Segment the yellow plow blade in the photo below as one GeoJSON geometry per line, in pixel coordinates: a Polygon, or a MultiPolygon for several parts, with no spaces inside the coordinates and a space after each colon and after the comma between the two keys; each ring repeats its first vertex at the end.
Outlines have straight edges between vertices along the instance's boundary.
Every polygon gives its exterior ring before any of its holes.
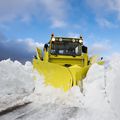
{"type": "Polygon", "coordinates": [[[39,74],[44,76],[44,80],[46,85],[50,85],[56,88],[60,88],[64,90],[65,91],[69,90],[72,86],[72,78],[69,71],[68,72],[67,68],[64,67],[59,65],[47,62],[42,61],[35,59],[33,61],[33,65],[35,69],[39,72],[39,74]]]}
{"type": "Polygon", "coordinates": [[[64,91],[68,91],[71,87],[76,85],[80,85],[80,81],[85,77],[87,72],[89,68],[90,67],[83,67],[83,68],[77,65],[72,66],[68,68],[67,68],[63,66],[61,66],[57,64],[46,62],[35,59],[33,61],[34,70],[35,68],[39,73],[39,74],[44,76],[44,80],[46,85],[50,85],[56,88],[60,88],[64,90],[64,91]]]}

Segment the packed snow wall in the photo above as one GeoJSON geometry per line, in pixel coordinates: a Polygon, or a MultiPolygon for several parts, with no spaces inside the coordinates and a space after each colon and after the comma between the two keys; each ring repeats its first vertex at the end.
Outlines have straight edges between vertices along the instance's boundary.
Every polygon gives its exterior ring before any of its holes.
{"type": "Polygon", "coordinates": [[[43,104],[47,103],[48,104],[59,104],[66,105],[72,107],[78,107],[82,108],[87,112],[79,111],[79,113],[74,118],[74,119],[78,119],[81,117],[89,120],[91,115],[91,119],[96,119],[95,116],[97,116],[102,119],[119,120],[120,118],[119,111],[120,113],[120,90],[119,92],[120,86],[120,57],[118,54],[117,56],[111,57],[115,59],[109,59],[104,66],[101,66],[97,64],[92,65],[92,66],[89,70],[85,79],[84,80],[84,89],[83,93],[80,93],[80,91],[79,87],[74,87],[69,91],[66,93],[58,89],[55,89],[50,86],[45,86],[43,82],[44,77],[43,76],[39,76],[36,72],[33,72],[32,63],[28,62],[27,61],[25,65],[23,65],[17,61],[11,61],[10,59],[1,61],[0,64],[0,106],[1,108],[8,105],[15,101],[25,97],[26,95],[31,100],[38,103],[43,104]],[[38,76],[36,81],[34,81],[34,75],[38,76]],[[35,87],[35,91],[33,93],[33,91],[35,87]]]}

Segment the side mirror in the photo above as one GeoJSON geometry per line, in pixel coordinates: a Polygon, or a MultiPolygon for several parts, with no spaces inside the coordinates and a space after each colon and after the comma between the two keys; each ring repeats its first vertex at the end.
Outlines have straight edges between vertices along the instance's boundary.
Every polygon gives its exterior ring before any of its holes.
{"type": "Polygon", "coordinates": [[[44,47],[44,48],[47,52],[48,46],[48,44],[45,44],[44,47]]]}
{"type": "Polygon", "coordinates": [[[35,55],[34,54],[34,58],[37,59],[37,56],[35,55]]]}
{"type": "Polygon", "coordinates": [[[103,60],[103,57],[101,57],[101,60],[103,60]]]}
{"type": "Polygon", "coordinates": [[[87,53],[87,47],[83,45],[82,47],[82,51],[83,53],[87,53]]]}

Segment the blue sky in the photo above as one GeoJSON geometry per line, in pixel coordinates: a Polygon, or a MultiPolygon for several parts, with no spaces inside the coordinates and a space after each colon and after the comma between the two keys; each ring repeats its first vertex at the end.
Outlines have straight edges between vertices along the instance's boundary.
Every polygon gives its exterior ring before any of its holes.
{"type": "Polygon", "coordinates": [[[32,57],[34,52],[35,46],[41,46],[49,40],[50,34],[54,32],[55,35],[59,36],[78,37],[81,35],[83,36],[85,43],[89,48],[90,54],[99,54],[104,56],[120,52],[120,48],[119,46],[120,42],[119,38],[120,34],[120,0],[104,0],[106,1],[98,0],[19,0],[0,0],[0,56],[0,60],[9,58],[21,60],[25,61],[26,60],[30,60],[32,57]]]}

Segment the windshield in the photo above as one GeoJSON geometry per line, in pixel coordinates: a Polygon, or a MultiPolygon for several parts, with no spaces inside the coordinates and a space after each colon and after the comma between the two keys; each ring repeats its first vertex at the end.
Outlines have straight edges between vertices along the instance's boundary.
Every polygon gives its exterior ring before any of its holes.
{"type": "Polygon", "coordinates": [[[81,55],[81,46],[79,42],[65,41],[54,41],[53,43],[52,41],[50,53],[52,54],[67,55],[81,55]]]}

